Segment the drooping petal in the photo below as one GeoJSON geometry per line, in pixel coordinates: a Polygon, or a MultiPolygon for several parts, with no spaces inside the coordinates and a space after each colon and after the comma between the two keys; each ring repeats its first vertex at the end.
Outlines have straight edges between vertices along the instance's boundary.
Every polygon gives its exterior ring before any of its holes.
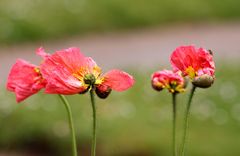
{"type": "Polygon", "coordinates": [[[78,48],[70,48],[64,50],[58,51],[46,58],[45,58],[44,62],[40,65],[41,72],[43,76],[48,82],[46,86],[46,93],[61,94],[74,94],[79,93],[84,91],[88,88],[85,86],[83,86],[83,82],[80,81],[74,74],[79,72],[79,70],[81,70],[85,63],[85,58],[78,48]]]}
{"type": "Polygon", "coordinates": [[[110,87],[112,89],[116,91],[122,91],[126,90],[131,87],[133,86],[134,82],[134,78],[132,76],[125,72],[118,70],[114,69],[116,70],[112,70],[108,72],[104,75],[103,81],[102,85],[103,84],[110,87]]]}
{"type": "Polygon", "coordinates": [[[13,66],[8,77],[7,82],[7,89],[10,91],[15,92],[16,96],[17,102],[20,102],[24,100],[28,97],[36,93],[41,89],[45,87],[46,83],[46,82],[42,77],[39,71],[39,69],[38,67],[23,60],[20,59],[16,61],[16,62],[13,66]]]}

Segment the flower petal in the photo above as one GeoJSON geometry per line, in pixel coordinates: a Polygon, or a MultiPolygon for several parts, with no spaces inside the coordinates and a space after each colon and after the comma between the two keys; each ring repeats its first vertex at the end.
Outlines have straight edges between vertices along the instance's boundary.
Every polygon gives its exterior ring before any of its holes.
{"type": "Polygon", "coordinates": [[[46,58],[40,67],[41,72],[44,78],[47,79],[48,83],[46,87],[46,93],[61,94],[74,94],[78,93],[83,92],[86,88],[82,83],[80,80],[73,76],[73,73],[77,72],[78,70],[82,68],[85,62],[85,58],[78,48],[69,48],[69,49],[58,51],[46,58]]]}
{"type": "Polygon", "coordinates": [[[17,102],[21,102],[22,101],[28,97],[36,93],[41,89],[45,87],[46,83],[45,79],[44,81],[41,75],[37,69],[38,67],[23,60],[20,59],[16,61],[16,62],[13,66],[8,77],[7,82],[7,89],[10,91],[15,92],[16,96],[17,102]]]}
{"type": "Polygon", "coordinates": [[[177,48],[176,49],[172,54],[170,59],[174,72],[179,71],[179,70],[184,72],[189,66],[193,67],[194,69],[198,68],[198,63],[197,59],[196,48],[193,46],[181,46],[177,48]]]}
{"type": "Polygon", "coordinates": [[[86,69],[87,74],[88,73],[91,73],[95,75],[97,78],[101,72],[101,70],[97,65],[95,61],[90,57],[85,57],[83,64],[83,65],[86,69]]]}
{"type": "Polygon", "coordinates": [[[215,71],[215,63],[214,63],[212,55],[207,51],[205,49],[201,48],[200,48],[197,54],[198,54],[198,58],[199,64],[201,68],[201,71],[198,71],[199,74],[197,75],[207,74],[211,76],[213,76],[215,71]],[[203,73],[201,74],[200,73],[203,71],[203,73]]]}
{"type": "Polygon", "coordinates": [[[112,70],[106,73],[104,76],[103,84],[108,86],[114,90],[118,91],[122,91],[126,90],[131,87],[133,86],[134,82],[134,78],[132,76],[125,72],[118,70],[114,69],[116,70],[112,70]]]}

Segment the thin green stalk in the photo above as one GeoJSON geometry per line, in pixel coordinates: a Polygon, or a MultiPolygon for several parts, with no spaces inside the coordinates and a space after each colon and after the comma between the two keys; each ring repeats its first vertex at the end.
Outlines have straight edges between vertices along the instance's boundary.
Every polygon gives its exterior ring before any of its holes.
{"type": "Polygon", "coordinates": [[[185,154],[186,149],[187,135],[187,131],[189,126],[189,122],[190,110],[192,100],[194,93],[196,89],[196,86],[193,85],[192,87],[188,101],[186,110],[184,116],[184,125],[182,142],[181,151],[181,156],[184,156],[185,154]]]}
{"type": "Polygon", "coordinates": [[[60,99],[61,99],[64,104],[68,114],[68,118],[69,126],[71,132],[72,140],[72,152],[73,156],[77,156],[77,149],[76,138],[75,134],[74,125],[73,121],[71,108],[69,104],[69,103],[65,97],[65,96],[59,94],[60,99]]]}
{"type": "Polygon", "coordinates": [[[172,147],[173,156],[176,156],[177,155],[176,140],[176,95],[178,94],[174,93],[172,95],[173,111],[173,121],[172,136],[172,140],[173,138],[172,143],[173,144],[172,147]]]}
{"type": "Polygon", "coordinates": [[[93,114],[93,126],[92,141],[91,156],[95,156],[96,154],[96,127],[97,123],[96,116],[96,109],[94,93],[94,89],[92,88],[90,91],[91,102],[92,106],[93,114]]]}

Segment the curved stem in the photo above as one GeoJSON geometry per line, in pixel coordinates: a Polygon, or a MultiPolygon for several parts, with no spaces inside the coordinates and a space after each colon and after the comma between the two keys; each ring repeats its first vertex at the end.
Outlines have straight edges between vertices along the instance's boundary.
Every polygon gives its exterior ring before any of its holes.
{"type": "Polygon", "coordinates": [[[176,95],[178,94],[174,93],[172,95],[173,112],[173,120],[172,135],[172,140],[173,138],[172,143],[173,144],[172,147],[173,156],[176,156],[177,155],[176,144],[176,95]]]}
{"type": "Polygon", "coordinates": [[[60,95],[59,93],[60,100],[61,99],[64,104],[68,114],[68,117],[69,127],[71,131],[72,141],[72,152],[73,156],[77,156],[77,149],[76,138],[75,134],[74,125],[73,121],[71,108],[67,100],[64,95],[60,95]]]}
{"type": "Polygon", "coordinates": [[[181,156],[184,156],[185,154],[186,146],[185,148],[186,144],[187,136],[187,131],[189,126],[189,122],[190,110],[192,100],[194,93],[196,89],[196,86],[193,85],[192,87],[188,101],[186,110],[184,116],[184,125],[182,142],[181,151],[181,156]]]}
{"type": "Polygon", "coordinates": [[[90,91],[91,102],[92,106],[93,114],[93,126],[92,141],[91,156],[95,156],[96,154],[96,127],[97,123],[96,118],[96,109],[94,93],[94,89],[92,88],[90,91]]]}

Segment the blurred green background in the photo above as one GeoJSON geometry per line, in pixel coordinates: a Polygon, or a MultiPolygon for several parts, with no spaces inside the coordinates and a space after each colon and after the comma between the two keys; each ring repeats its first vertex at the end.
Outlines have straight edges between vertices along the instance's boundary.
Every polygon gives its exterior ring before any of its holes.
{"type": "MultiPolygon", "coordinates": [[[[183,23],[198,23],[239,21],[240,17],[239,0],[161,0],[127,0],[53,0],[49,1],[43,0],[0,0],[0,45],[5,48],[22,46],[27,42],[34,45],[42,41],[50,43],[73,36],[83,37],[89,34],[103,34],[107,32],[124,32],[142,28],[150,29],[154,27],[166,27],[183,23]]],[[[131,89],[122,93],[113,92],[106,100],[97,99],[98,129],[98,156],[171,156],[171,96],[167,91],[157,92],[152,89],[150,83],[150,76],[154,71],[162,69],[160,63],[153,66],[155,67],[142,70],[135,67],[124,67],[124,70],[132,74],[136,80],[135,86],[131,89]]],[[[70,155],[70,138],[65,109],[57,95],[47,95],[42,92],[29,98],[20,104],[16,104],[14,94],[5,91],[5,78],[1,81],[0,104],[0,156],[63,156],[70,155]]],[[[240,156],[240,95],[239,91],[240,83],[239,63],[233,64],[226,60],[222,58],[217,60],[216,83],[209,89],[198,89],[193,100],[192,114],[190,122],[190,133],[188,147],[188,155],[195,156],[240,156]]],[[[67,96],[73,108],[74,119],[77,133],[79,155],[90,155],[92,115],[89,94],[81,95],[67,96]]],[[[178,112],[178,141],[181,137],[183,112],[189,92],[179,95],[178,112]]],[[[1,64],[0,69],[6,67],[1,64]]]]}
{"type": "Polygon", "coordinates": [[[53,0],[49,1],[45,0],[0,0],[0,43],[8,43],[29,41],[50,38],[55,39],[60,37],[79,34],[83,34],[91,32],[106,32],[120,29],[144,27],[177,22],[186,22],[193,21],[197,22],[204,21],[208,21],[235,20],[240,18],[240,0],[191,0],[138,0],[74,0],[53,0]]]}

